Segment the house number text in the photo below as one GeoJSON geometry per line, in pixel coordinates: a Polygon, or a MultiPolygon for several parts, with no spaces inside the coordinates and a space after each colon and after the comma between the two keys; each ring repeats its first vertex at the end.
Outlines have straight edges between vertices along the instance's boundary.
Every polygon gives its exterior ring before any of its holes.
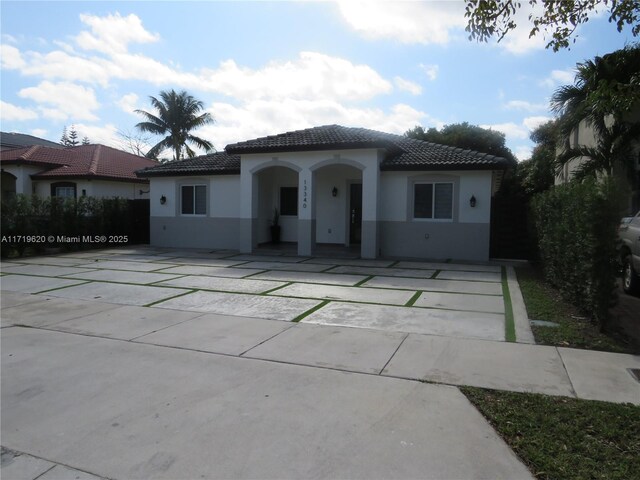
{"type": "Polygon", "coordinates": [[[303,188],[303,202],[302,206],[304,210],[305,209],[307,208],[307,201],[308,197],[307,196],[308,192],[307,181],[308,180],[304,179],[303,188]]]}

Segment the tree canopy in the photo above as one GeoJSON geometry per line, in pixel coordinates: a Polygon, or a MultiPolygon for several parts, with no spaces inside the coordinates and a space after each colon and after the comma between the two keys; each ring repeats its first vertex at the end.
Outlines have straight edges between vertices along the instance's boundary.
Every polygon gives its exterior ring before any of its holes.
{"type": "MultiPolygon", "coordinates": [[[[640,0],[592,0],[568,1],[528,0],[529,5],[533,8],[533,12],[528,16],[530,31],[529,37],[543,34],[548,41],[546,48],[551,48],[555,51],[569,47],[575,40],[577,27],[587,22],[600,10],[606,9],[609,22],[614,24],[619,33],[626,26],[630,26],[634,37],[640,35],[640,0]]],[[[465,17],[469,20],[466,29],[472,40],[485,41],[495,37],[500,41],[512,30],[518,26],[516,19],[524,2],[517,0],[466,0],[465,17]]]]}
{"type": "Polygon", "coordinates": [[[539,126],[531,133],[530,138],[536,145],[533,150],[531,158],[518,163],[517,176],[522,187],[527,194],[532,195],[546,190],[553,186],[555,179],[555,171],[556,143],[558,135],[558,120],[551,120],[539,126]]]}
{"type": "Polygon", "coordinates": [[[407,137],[456,147],[480,152],[502,157],[511,161],[514,165],[517,161],[510,149],[505,144],[505,135],[501,132],[472,125],[467,122],[445,125],[440,131],[433,127],[425,131],[422,126],[416,126],[404,133],[407,137]]]}
{"type": "Polygon", "coordinates": [[[175,161],[184,158],[183,149],[190,158],[197,154],[190,148],[189,143],[208,151],[214,148],[212,143],[194,135],[190,132],[202,126],[213,123],[213,118],[209,112],[200,113],[204,110],[204,103],[196,99],[185,91],[178,92],[172,91],[161,91],[159,95],[160,99],[150,96],[151,103],[157,112],[157,116],[142,110],[134,110],[147,120],[136,125],[141,132],[146,132],[157,135],[164,135],[164,138],[148,151],[146,157],[155,158],[165,149],[172,149],[175,161]]]}

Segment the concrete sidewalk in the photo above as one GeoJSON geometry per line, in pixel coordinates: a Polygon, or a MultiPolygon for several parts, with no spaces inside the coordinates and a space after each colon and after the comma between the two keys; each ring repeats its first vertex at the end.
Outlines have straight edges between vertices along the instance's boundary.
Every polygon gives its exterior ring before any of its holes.
{"type": "Polygon", "coordinates": [[[628,402],[640,405],[640,384],[631,373],[631,369],[640,369],[640,356],[496,341],[385,331],[371,329],[287,322],[257,318],[175,310],[164,308],[128,306],[16,293],[3,293],[3,325],[16,324],[78,334],[109,338],[183,349],[291,364],[455,385],[465,385],[520,392],[530,392],[620,403],[628,402]]]}

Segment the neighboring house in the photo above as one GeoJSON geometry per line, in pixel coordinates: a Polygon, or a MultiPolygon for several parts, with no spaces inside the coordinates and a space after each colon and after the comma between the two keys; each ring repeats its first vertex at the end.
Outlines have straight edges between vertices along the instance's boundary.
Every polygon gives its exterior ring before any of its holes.
{"type": "Polygon", "coordinates": [[[299,255],[311,255],[316,244],[359,245],[362,258],[385,256],[424,258],[487,260],[489,256],[491,199],[509,162],[499,157],[366,129],[328,125],[231,144],[222,152],[176,162],[170,162],[138,172],[139,176],[151,180],[151,243],[158,246],[238,249],[248,254],[260,244],[270,242],[269,226],[278,208],[283,242],[296,242],[299,255]]]}
{"type": "MultiPolygon", "coordinates": [[[[633,215],[640,210],[640,140],[639,138],[632,153],[632,160],[635,167],[635,174],[632,179],[628,178],[627,173],[621,168],[614,168],[614,173],[627,187],[629,193],[626,212],[627,215],[633,215]]],[[[572,148],[576,148],[582,146],[593,147],[597,147],[597,135],[594,130],[586,121],[582,121],[577,128],[573,130],[570,136],[566,141],[566,145],[572,148]]],[[[569,182],[573,177],[574,173],[584,160],[579,158],[566,163],[555,179],[555,185],[569,182]]],[[[640,122],[640,109],[636,109],[628,118],[632,121],[640,122]]],[[[562,154],[563,146],[557,147],[557,155],[562,154]]]]}
{"type": "Polygon", "coordinates": [[[65,148],[61,144],[37,137],[25,134],[10,132],[0,132],[0,151],[5,150],[19,148],[36,145],[40,145],[55,148],[65,148]]]}
{"type": "Polygon", "coordinates": [[[50,196],[65,197],[91,196],[96,197],[120,197],[130,199],[140,199],[149,198],[149,181],[136,176],[134,171],[159,165],[157,161],[135,155],[103,145],[93,144],[66,148],[50,147],[38,145],[9,150],[0,151],[0,164],[2,171],[2,198],[17,194],[35,194],[42,197],[50,196]]]}

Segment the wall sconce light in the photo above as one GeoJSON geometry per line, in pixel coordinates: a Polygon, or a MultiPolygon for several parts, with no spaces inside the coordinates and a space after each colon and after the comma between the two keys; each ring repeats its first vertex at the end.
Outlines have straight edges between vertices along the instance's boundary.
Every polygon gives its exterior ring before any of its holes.
{"type": "Polygon", "coordinates": [[[165,195],[162,195],[160,198],[160,202],[163,206],[166,203],[167,199],[165,195]]]}
{"type": "Polygon", "coordinates": [[[470,203],[470,207],[474,208],[476,205],[476,199],[474,195],[471,196],[469,203],[470,203]]]}
{"type": "Polygon", "coordinates": [[[145,191],[141,189],[139,191],[139,195],[142,195],[150,192],[150,190],[147,190],[145,191]]]}
{"type": "Polygon", "coordinates": [[[333,197],[337,197],[338,193],[338,191],[337,187],[334,186],[332,190],[332,195],[333,197]]]}

